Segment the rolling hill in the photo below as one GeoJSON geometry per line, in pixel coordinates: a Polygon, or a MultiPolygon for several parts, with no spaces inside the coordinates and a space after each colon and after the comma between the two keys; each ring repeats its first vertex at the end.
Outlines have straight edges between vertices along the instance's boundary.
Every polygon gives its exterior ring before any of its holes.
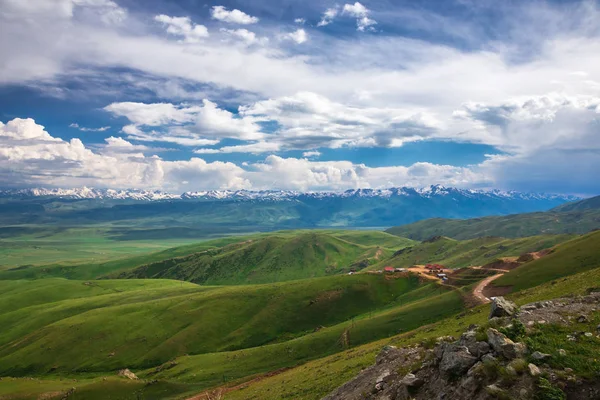
{"type": "MultiPolygon", "coordinates": [[[[129,271],[138,267],[159,263],[168,260],[201,253],[205,256],[216,253],[223,253],[217,250],[226,247],[232,252],[237,248],[244,249],[243,243],[261,243],[265,245],[261,250],[272,251],[285,240],[290,242],[284,250],[292,250],[298,246],[294,257],[301,257],[293,262],[297,265],[304,262],[302,257],[313,257],[310,262],[307,258],[305,263],[319,263],[328,266],[340,261],[340,268],[346,267],[345,263],[351,264],[355,262],[354,254],[361,260],[386,256],[401,248],[414,244],[412,240],[398,237],[379,231],[353,231],[333,230],[299,231],[287,231],[240,236],[230,236],[188,245],[175,247],[162,251],[130,257],[123,257],[104,262],[74,261],[64,261],[59,264],[41,265],[26,265],[0,270],[0,279],[37,279],[49,277],[58,277],[72,279],[96,279],[107,275],[118,276],[120,272],[129,271]],[[313,260],[317,254],[309,250],[305,253],[299,248],[310,243],[305,240],[293,240],[304,234],[306,239],[310,233],[318,234],[322,241],[332,244],[317,250],[329,255],[332,263],[327,264],[326,260],[313,260]]],[[[297,276],[310,277],[309,270],[302,272],[298,271],[297,276]]],[[[100,249],[96,249],[94,244],[88,244],[88,248],[98,251],[108,245],[104,243],[100,249]]],[[[256,249],[256,253],[259,257],[261,249],[256,249]]],[[[238,257],[238,263],[245,262],[238,257]]],[[[38,258],[44,258],[41,253],[38,258]]],[[[321,273],[314,276],[325,275],[321,273]]],[[[282,274],[281,279],[286,279],[282,274]]]]}
{"type": "Polygon", "coordinates": [[[573,238],[573,235],[543,235],[517,239],[509,239],[497,237],[487,237],[461,241],[440,236],[397,251],[393,256],[369,267],[369,269],[381,269],[385,266],[401,267],[405,268],[417,264],[438,263],[453,269],[487,264],[501,257],[519,256],[525,253],[535,252],[552,247],[573,238]]]}
{"type": "Polygon", "coordinates": [[[308,232],[293,236],[273,234],[262,238],[248,240],[220,248],[144,265],[132,270],[109,276],[115,278],[151,278],[183,280],[201,284],[241,284],[275,282],[345,273],[352,269],[359,270],[390,255],[393,251],[374,245],[380,237],[382,243],[398,248],[406,246],[409,242],[405,240],[398,242],[379,234],[375,236],[371,233],[346,233],[339,236],[317,232],[308,232]],[[350,240],[372,244],[367,246],[349,241],[350,240]]]}
{"type": "MultiPolygon", "coordinates": [[[[0,376],[19,376],[36,374],[103,373],[123,368],[142,369],[156,367],[178,356],[232,351],[266,345],[278,346],[283,350],[290,347],[289,341],[316,333],[331,339],[318,346],[304,348],[305,357],[316,357],[328,348],[331,353],[344,347],[335,345],[341,333],[328,333],[327,327],[340,326],[343,332],[348,321],[361,315],[376,314],[360,323],[374,326],[390,319],[378,317],[379,313],[399,312],[425,298],[448,295],[452,297],[454,292],[431,283],[423,285],[414,275],[395,279],[369,274],[361,275],[329,277],[267,285],[230,287],[202,287],[189,283],[159,280],[130,280],[88,282],[57,279],[0,282],[0,323],[3,327],[0,337],[0,376]]],[[[391,326],[364,330],[362,339],[352,338],[357,344],[397,329],[391,326]]],[[[455,312],[463,306],[459,295],[455,306],[441,310],[431,309],[433,315],[455,312]]],[[[407,318],[403,324],[412,326],[425,315],[407,318]]],[[[287,365],[297,359],[296,355],[286,360],[287,365]]],[[[434,307],[426,303],[420,307],[434,307]]]]}
{"type": "Polygon", "coordinates": [[[563,205],[546,212],[540,212],[468,219],[449,219],[439,218],[429,219],[410,224],[389,228],[386,232],[415,240],[422,241],[434,236],[445,236],[461,240],[490,236],[497,236],[511,238],[524,237],[543,234],[584,234],[600,227],[600,196],[563,205]]]}
{"type": "MultiPolygon", "coordinates": [[[[499,279],[493,282],[493,286],[498,287],[508,287],[512,291],[518,291],[540,285],[567,276],[598,268],[600,268],[600,231],[587,234],[564,243],[558,246],[549,254],[537,260],[532,261],[506,274],[499,279]]],[[[596,282],[598,287],[600,287],[600,282],[596,282]]]]}

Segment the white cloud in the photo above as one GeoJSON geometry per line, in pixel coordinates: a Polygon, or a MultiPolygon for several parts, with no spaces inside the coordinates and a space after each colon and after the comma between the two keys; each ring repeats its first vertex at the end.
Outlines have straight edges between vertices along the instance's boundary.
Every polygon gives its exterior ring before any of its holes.
{"type": "Polygon", "coordinates": [[[118,24],[127,18],[127,11],[112,0],[37,0],[33,1],[13,0],[0,0],[0,15],[10,18],[18,19],[22,18],[26,19],[31,17],[51,20],[57,18],[66,19],[70,19],[74,17],[76,12],[81,12],[85,14],[84,16],[96,17],[105,24],[118,24]]]}
{"type": "Polygon", "coordinates": [[[304,29],[297,29],[296,31],[292,32],[282,35],[282,39],[287,40],[291,40],[299,44],[305,43],[308,39],[308,35],[304,29]]]}
{"type": "MultiPolygon", "coordinates": [[[[345,161],[315,162],[304,159],[284,158],[270,154],[263,163],[245,164],[245,169],[229,162],[208,162],[199,158],[175,161],[166,161],[156,156],[144,156],[143,152],[153,150],[143,146],[135,145],[121,138],[109,137],[101,153],[96,153],[85,147],[79,139],[73,139],[69,142],[53,137],[32,120],[15,119],[5,125],[0,123],[0,183],[5,184],[36,185],[69,187],[86,185],[100,187],[124,188],[139,187],[177,191],[211,189],[257,189],[274,188],[304,190],[341,189],[361,187],[420,186],[436,183],[443,183],[462,186],[485,181],[485,177],[465,168],[419,163],[409,167],[395,167],[373,168],[345,161]]],[[[258,142],[255,146],[269,146],[269,144],[258,142]]]]}
{"type": "Polygon", "coordinates": [[[257,44],[265,44],[268,42],[268,38],[258,38],[255,33],[246,29],[234,29],[236,30],[222,28],[220,31],[243,42],[248,45],[257,44]]]}
{"type": "Polygon", "coordinates": [[[343,14],[347,14],[349,15],[357,18],[367,16],[369,12],[369,10],[359,2],[355,2],[354,4],[345,4],[343,7],[343,14]]]}
{"type": "Polygon", "coordinates": [[[211,149],[207,148],[199,149],[195,150],[194,153],[199,154],[207,154],[230,153],[250,153],[254,154],[265,153],[273,153],[277,152],[281,150],[281,144],[276,142],[266,142],[263,141],[249,144],[232,146],[225,146],[218,149],[211,149]]]}
{"type": "Polygon", "coordinates": [[[260,130],[260,126],[255,123],[253,118],[239,117],[228,111],[220,108],[215,103],[205,99],[202,106],[176,105],[165,103],[150,104],[129,102],[111,104],[103,108],[114,115],[127,118],[132,124],[124,126],[123,132],[138,140],[149,141],[163,141],[193,146],[210,145],[217,144],[221,138],[233,138],[245,140],[257,140],[263,138],[264,134],[260,130]],[[143,127],[157,127],[166,128],[166,130],[144,130],[143,127]]]}
{"type": "Polygon", "coordinates": [[[81,127],[78,123],[70,123],[69,127],[77,129],[83,132],[102,132],[106,131],[111,128],[110,126],[106,126],[97,128],[81,127]]]}
{"type": "Polygon", "coordinates": [[[171,17],[163,14],[155,16],[154,19],[167,27],[167,33],[183,38],[183,41],[187,43],[197,43],[201,40],[208,37],[209,35],[208,29],[203,25],[192,23],[190,17],[171,17]]]}
{"type": "Polygon", "coordinates": [[[211,14],[212,18],[223,22],[236,24],[240,24],[244,25],[257,23],[259,20],[257,17],[251,16],[239,10],[235,9],[231,10],[227,10],[224,6],[214,6],[211,10],[211,14]]]}
{"type": "Polygon", "coordinates": [[[322,154],[318,151],[306,151],[308,152],[303,152],[303,157],[306,158],[320,157],[321,155],[322,154]]]}
{"type": "Polygon", "coordinates": [[[317,25],[319,27],[326,26],[330,24],[335,18],[338,15],[339,11],[338,7],[332,7],[334,8],[329,8],[324,12],[320,21],[317,25]]]}
{"type": "Polygon", "coordinates": [[[357,18],[357,31],[373,30],[372,25],[378,24],[376,21],[368,17],[370,11],[363,5],[357,1],[353,4],[345,4],[342,11],[343,14],[352,16],[357,18]]]}
{"type": "Polygon", "coordinates": [[[402,109],[350,106],[332,101],[325,97],[311,92],[300,92],[294,95],[262,101],[240,108],[240,115],[266,121],[276,121],[280,128],[272,139],[279,141],[288,149],[306,149],[323,147],[338,148],[344,146],[382,146],[387,147],[400,146],[403,142],[418,140],[432,136],[442,126],[436,117],[420,109],[402,109]]]}
{"type": "Polygon", "coordinates": [[[304,25],[306,22],[307,21],[303,18],[297,18],[293,21],[297,24],[304,25]]]}

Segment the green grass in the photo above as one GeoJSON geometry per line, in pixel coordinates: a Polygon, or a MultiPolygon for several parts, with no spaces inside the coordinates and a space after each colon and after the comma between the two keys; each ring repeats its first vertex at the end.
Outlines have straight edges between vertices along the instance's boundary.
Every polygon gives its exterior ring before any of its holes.
{"type": "Polygon", "coordinates": [[[495,236],[513,238],[545,234],[584,234],[600,227],[600,209],[587,209],[561,212],[557,211],[540,212],[524,214],[517,214],[505,216],[476,218],[470,219],[451,219],[437,218],[429,219],[410,224],[390,228],[386,232],[415,240],[425,240],[434,236],[445,236],[460,240],[464,240],[488,236],[495,236]]]}
{"type": "Polygon", "coordinates": [[[372,274],[322,278],[267,285],[232,287],[200,287],[189,283],[170,281],[145,281],[137,290],[133,287],[141,281],[97,281],[98,287],[90,287],[79,281],[47,280],[28,282],[3,282],[9,289],[0,295],[0,327],[0,372],[7,375],[42,374],[50,371],[67,372],[100,372],[125,368],[147,368],[158,365],[183,354],[199,354],[248,348],[276,342],[281,342],[313,332],[317,327],[334,325],[363,314],[395,305],[401,296],[421,287],[417,278],[390,279],[372,274]],[[47,301],[41,304],[38,299],[44,290],[52,293],[45,296],[47,301]],[[61,294],[72,290],[73,294],[61,298],[61,294]],[[11,284],[19,285],[18,289],[10,290],[11,284]],[[84,290],[90,291],[84,298],[84,290]]]}
{"type": "Polygon", "coordinates": [[[510,286],[514,292],[529,288],[566,276],[593,269],[600,267],[600,232],[594,232],[577,238],[560,245],[551,253],[537,260],[528,263],[504,275],[504,276],[493,282],[494,286],[510,286]]]}
{"type": "MultiPolygon", "coordinates": [[[[431,324],[422,326],[412,331],[373,342],[323,358],[308,362],[298,367],[249,385],[245,388],[225,394],[225,400],[272,400],[287,399],[312,400],[321,398],[354,377],[363,369],[373,364],[376,356],[386,344],[402,347],[429,341],[438,337],[450,335],[457,337],[472,324],[485,325],[489,312],[489,305],[482,305],[456,316],[443,319],[431,324]]],[[[514,293],[510,297],[519,304],[523,304],[565,296],[586,294],[600,282],[600,267],[593,270],[566,277],[555,283],[550,282],[518,293],[514,293]]],[[[570,353],[575,359],[569,362],[572,368],[576,368],[592,356],[596,357],[594,362],[597,363],[597,344],[592,348],[586,344],[580,353],[571,343],[570,353]]],[[[567,348],[562,339],[552,333],[549,342],[540,347],[550,353],[554,353],[557,348],[567,348]],[[552,341],[560,339],[560,345],[552,341]],[[560,347],[551,349],[552,345],[560,347]]],[[[539,333],[538,338],[543,338],[543,333],[539,333]]],[[[556,328],[548,327],[549,332],[556,328]]],[[[592,323],[588,329],[593,328],[592,323]]],[[[590,341],[590,345],[595,343],[590,341]]]]}
{"type": "Polygon", "coordinates": [[[411,247],[407,247],[399,251],[395,255],[372,266],[368,269],[381,269],[385,266],[402,267],[407,267],[417,264],[438,263],[450,268],[462,268],[475,265],[484,265],[494,261],[499,257],[518,256],[525,253],[534,252],[549,248],[573,238],[573,235],[543,235],[517,239],[509,239],[497,237],[489,237],[460,241],[444,237],[440,237],[417,244],[411,247]]]}
{"type": "MultiPolygon", "coordinates": [[[[230,236],[171,248],[158,252],[140,251],[140,255],[131,256],[135,251],[131,252],[129,257],[122,257],[106,261],[96,262],[89,259],[79,260],[77,251],[71,255],[68,247],[59,247],[63,258],[60,263],[49,264],[53,259],[48,257],[48,263],[40,266],[30,265],[0,269],[0,279],[36,279],[52,277],[61,277],[71,279],[95,279],[111,273],[121,272],[145,265],[174,258],[181,257],[250,240],[256,241],[276,237],[292,240],[294,238],[316,232],[317,234],[330,237],[328,240],[337,240],[342,247],[362,248],[366,258],[373,257],[377,251],[376,247],[381,247],[383,257],[393,251],[414,243],[413,241],[377,231],[350,231],[326,230],[304,231],[297,231],[286,231],[239,236],[230,236]],[[381,245],[372,245],[379,242],[381,245]]],[[[136,242],[116,242],[94,236],[84,232],[81,240],[88,240],[87,244],[78,244],[88,251],[96,251],[96,245],[94,241],[100,241],[104,247],[112,244],[118,249],[122,246],[133,246],[136,242]]],[[[161,243],[165,247],[169,242],[158,241],[144,244],[151,247],[154,243],[161,243]]],[[[351,257],[346,257],[347,262],[352,263],[351,257]]],[[[25,243],[29,243],[22,237],[18,237],[25,243]]],[[[112,253],[112,258],[118,257],[116,253],[112,253]]],[[[363,254],[357,251],[353,254],[363,254]]],[[[122,247],[124,252],[127,247],[122,247]]],[[[40,259],[45,256],[40,254],[40,259]]]]}
{"type": "Polygon", "coordinates": [[[34,266],[61,263],[67,261],[71,264],[78,263],[96,263],[112,259],[134,256],[158,251],[198,241],[198,239],[189,239],[185,238],[175,239],[118,241],[111,238],[108,233],[106,228],[47,228],[33,226],[29,227],[0,227],[0,270],[4,270],[24,266],[34,266]]]}
{"type": "MultiPolygon", "coordinates": [[[[273,234],[266,237],[254,239],[216,249],[145,265],[134,270],[110,276],[114,278],[151,278],[184,280],[204,284],[241,284],[275,282],[345,273],[353,268],[360,269],[360,262],[371,263],[390,255],[392,251],[376,246],[366,246],[350,242],[329,234],[312,232],[298,234],[293,236],[273,234]]],[[[347,233],[344,237],[352,239],[347,233]]]]}

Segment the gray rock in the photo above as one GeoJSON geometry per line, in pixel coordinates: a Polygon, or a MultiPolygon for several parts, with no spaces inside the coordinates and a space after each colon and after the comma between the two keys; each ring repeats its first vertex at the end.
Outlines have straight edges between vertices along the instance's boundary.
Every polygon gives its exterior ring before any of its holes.
{"type": "Polygon", "coordinates": [[[593,335],[591,332],[586,332],[585,331],[584,336],[589,338],[594,336],[593,335]]]}
{"type": "Polygon", "coordinates": [[[481,358],[485,354],[490,353],[490,347],[488,343],[482,341],[478,342],[476,338],[477,333],[473,331],[469,331],[460,336],[459,344],[467,347],[470,353],[477,358],[481,358]]]}
{"type": "Polygon", "coordinates": [[[541,371],[535,364],[530,363],[528,364],[528,368],[529,374],[533,377],[535,377],[541,375],[541,371]]]}
{"type": "Polygon", "coordinates": [[[376,358],[376,364],[378,364],[387,363],[397,358],[402,353],[394,346],[387,345],[382,348],[382,349],[376,358]]]}
{"type": "Polygon", "coordinates": [[[548,359],[552,357],[551,354],[544,353],[538,352],[540,351],[536,351],[530,356],[534,359],[539,361],[543,361],[548,359]]]}
{"type": "Polygon", "coordinates": [[[492,302],[490,315],[489,316],[490,319],[494,317],[509,317],[513,316],[516,312],[517,308],[516,304],[508,300],[501,296],[494,298],[492,302]]]}
{"type": "Polygon", "coordinates": [[[138,380],[139,378],[132,372],[128,369],[123,369],[118,372],[118,376],[121,376],[127,378],[131,380],[138,380]]]}
{"type": "Polygon", "coordinates": [[[481,358],[482,362],[487,363],[495,363],[497,360],[498,359],[491,354],[486,354],[481,358]]]}
{"type": "Polygon", "coordinates": [[[454,343],[445,345],[439,367],[440,371],[449,376],[457,376],[462,374],[469,370],[478,360],[478,358],[472,355],[469,351],[467,347],[454,343]]]}
{"type": "Polygon", "coordinates": [[[495,329],[491,328],[487,330],[488,342],[494,351],[498,354],[509,360],[521,357],[526,353],[526,348],[524,344],[514,342],[495,329]]]}
{"type": "Polygon", "coordinates": [[[567,354],[566,350],[562,349],[558,349],[557,351],[558,355],[563,357],[567,355],[567,354]]]}
{"type": "Polygon", "coordinates": [[[587,316],[582,314],[583,315],[578,316],[577,321],[577,322],[582,323],[588,323],[589,321],[587,316]]]}
{"type": "Polygon", "coordinates": [[[404,385],[406,385],[405,386],[418,388],[424,384],[424,381],[420,378],[411,373],[409,373],[399,382],[404,385]]]}
{"type": "Polygon", "coordinates": [[[600,332],[600,323],[596,328],[597,331],[600,332]]]}

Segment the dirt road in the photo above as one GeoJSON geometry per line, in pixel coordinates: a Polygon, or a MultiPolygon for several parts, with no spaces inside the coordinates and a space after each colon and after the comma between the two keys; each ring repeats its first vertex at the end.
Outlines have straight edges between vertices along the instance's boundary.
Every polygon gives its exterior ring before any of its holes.
{"type": "Polygon", "coordinates": [[[483,295],[483,290],[493,281],[499,278],[504,275],[504,273],[500,273],[486,278],[479,283],[475,288],[473,292],[474,295],[477,300],[483,304],[491,302],[491,300],[483,295]]]}

